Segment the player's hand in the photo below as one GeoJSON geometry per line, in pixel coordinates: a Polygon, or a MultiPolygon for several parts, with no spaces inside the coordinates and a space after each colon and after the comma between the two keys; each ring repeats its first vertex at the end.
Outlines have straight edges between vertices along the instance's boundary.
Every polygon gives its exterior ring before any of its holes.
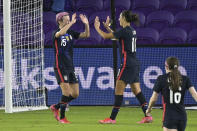
{"type": "Polygon", "coordinates": [[[110,17],[108,15],[107,18],[105,22],[103,22],[103,24],[105,27],[109,27],[111,23],[110,22],[110,17]]]}
{"type": "Polygon", "coordinates": [[[96,29],[100,28],[100,23],[99,18],[100,17],[96,16],[94,24],[95,28],[96,29]]]}
{"type": "Polygon", "coordinates": [[[89,24],[89,22],[86,16],[82,14],[79,15],[81,20],[84,24],[89,24]]]}
{"type": "Polygon", "coordinates": [[[71,24],[72,22],[72,24],[76,23],[76,14],[75,12],[72,16],[71,24]]]}

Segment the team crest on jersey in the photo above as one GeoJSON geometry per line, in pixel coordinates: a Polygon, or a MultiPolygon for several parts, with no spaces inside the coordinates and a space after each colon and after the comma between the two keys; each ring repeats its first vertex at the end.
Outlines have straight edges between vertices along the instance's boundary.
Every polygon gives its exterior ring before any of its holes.
{"type": "Polygon", "coordinates": [[[136,35],[136,31],[135,30],[131,32],[133,32],[133,35],[136,35]]]}

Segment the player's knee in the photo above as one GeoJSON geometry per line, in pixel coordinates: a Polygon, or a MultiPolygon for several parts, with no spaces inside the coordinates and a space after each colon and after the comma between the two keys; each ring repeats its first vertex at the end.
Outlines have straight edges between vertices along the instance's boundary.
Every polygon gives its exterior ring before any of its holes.
{"type": "Polygon", "coordinates": [[[135,86],[131,85],[132,92],[136,95],[141,92],[141,88],[139,86],[135,86]]]}
{"type": "Polygon", "coordinates": [[[61,83],[60,86],[62,90],[69,90],[69,84],[67,83],[61,83]]]}
{"type": "Polygon", "coordinates": [[[73,94],[72,92],[72,97],[75,98],[77,98],[79,96],[79,92],[74,92],[73,94]]]}
{"type": "Polygon", "coordinates": [[[141,91],[140,87],[139,89],[132,89],[132,92],[136,95],[141,92],[141,91]]]}
{"type": "Polygon", "coordinates": [[[115,95],[123,95],[125,87],[126,87],[126,85],[123,81],[119,80],[118,79],[115,90],[115,95]]]}
{"type": "Polygon", "coordinates": [[[115,90],[115,95],[123,95],[123,91],[121,90],[115,90]]]}
{"type": "Polygon", "coordinates": [[[61,83],[60,85],[62,92],[63,95],[68,96],[72,93],[71,92],[70,89],[69,84],[65,83],[61,83]]]}
{"type": "Polygon", "coordinates": [[[115,90],[115,95],[123,95],[124,91],[124,88],[120,87],[116,87],[115,90]]]}

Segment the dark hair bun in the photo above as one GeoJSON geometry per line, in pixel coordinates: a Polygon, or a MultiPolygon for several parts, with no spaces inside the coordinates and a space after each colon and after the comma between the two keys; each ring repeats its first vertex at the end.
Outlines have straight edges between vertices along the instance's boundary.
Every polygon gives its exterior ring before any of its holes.
{"type": "Polygon", "coordinates": [[[132,21],[138,21],[138,15],[137,14],[133,14],[132,17],[132,21]]]}
{"type": "Polygon", "coordinates": [[[139,18],[137,14],[133,14],[131,11],[127,10],[126,10],[122,12],[123,17],[125,17],[125,20],[130,23],[132,22],[137,25],[139,25],[139,18]]]}

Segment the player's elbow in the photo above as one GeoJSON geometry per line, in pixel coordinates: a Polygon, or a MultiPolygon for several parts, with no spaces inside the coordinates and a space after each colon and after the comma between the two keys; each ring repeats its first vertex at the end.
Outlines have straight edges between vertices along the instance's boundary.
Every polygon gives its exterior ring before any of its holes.
{"type": "Polygon", "coordinates": [[[105,39],[112,39],[113,38],[113,34],[111,33],[107,33],[109,34],[104,34],[103,37],[105,39]]]}
{"type": "Polygon", "coordinates": [[[103,39],[108,39],[105,35],[101,37],[103,37],[103,39]]]}
{"type": "Polygon", "coordinates": [[[55,35],[56,38],[59,38],[60,37],[60,33],[58,31],[55,35]]]}
{"type": "Polygon", "coordinates": [[[90,33],[86,32],[82,32],[84,33],[81,33],[79,37],[82,38],[86,38],[90,37],[90,33]]]}
{"type": "Polygon", "coordinates": [[[90,37],[90,33],[87,33],[86,38],[89,38],[90,37]]]}
{"type": "Polygon", "coordinates": [[[111,38],[107,35],[103,35],[103,38],[105,39],[109,39],[111,38]]]}
{"type": "Polygon", "coordinates": [[[66,33],[68,32],[64,32],[60,31],[61,32],[57,32],[55,36],[57,38],[61,37],[62,36],[66,33]]]}
{"type": "Polygon", "coordinates": [[[90,32],[84,32],[84,38],[86,38],[90,37],[90,32]]]}

